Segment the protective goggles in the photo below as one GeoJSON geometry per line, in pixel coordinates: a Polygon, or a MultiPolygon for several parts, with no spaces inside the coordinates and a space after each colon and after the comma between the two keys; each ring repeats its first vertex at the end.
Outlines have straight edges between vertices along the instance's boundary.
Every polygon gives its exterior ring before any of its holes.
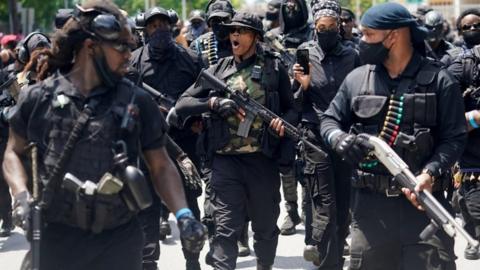
{"type": "Polygon", "coordinates": [[[90,22],[87,27],[84,27],[84,30],[93,36],[103,40],[111,41],[118,40],[122,31],[122,27],[118,19],[112,14],[107,13],[101,10],[93,8],[85,9],[77,4],[74,15],[78,21],[81,16],[90,17],[88,16],[94,17],[90,22]]]}

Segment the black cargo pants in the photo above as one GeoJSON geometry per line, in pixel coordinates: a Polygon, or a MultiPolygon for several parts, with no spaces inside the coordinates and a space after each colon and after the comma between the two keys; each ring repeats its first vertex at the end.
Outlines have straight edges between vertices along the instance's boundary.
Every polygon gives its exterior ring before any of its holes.
{"type": "MultiPolygon", "coordinates": [[[[453,240],[448,238],[442,231],[438,231],[430,240],[422,241],[419,237],[420,232],[429,224],[429,220],[424,212],[418,210],[402,195],[395,197],[388,197],[384,194],[366,189],[354,189],[354,193],[352,205],[352,227],[351,260],[349,269],[354,270],[362,269],[375,270],[451,270],[456,268],[454,263],[455,257],[453,253],[453,240]]],[[[436,194],[436,198],[446,207],[448,203],[442,194],[436,194]]]]}
{"type": "MultiPolygon", "coordinates": [[[[307,164],[304,170],[307,190],[306,207],[306,221],[305,244],[317,246],[320,256],[320,264],[319,269],[343,269],[343,244],[348,234],[349,221],[350,183],[352,172],[352,167],[340,160],[335,153],[324,150],[330,154],[327,158],[315,157],[315,153],[307,149],[310,161],[307,164]]],[[[322,149],[327,149],[323,145],[322,149]]]]}
{"type": "Polygon", "coordinates": [[[253,232],[254,244],[253,246],[259,263],[263,265],[273,265],[278,241],[279,230],[276,224],[279,215],[280,191],[280,183],[278,167],[275,161],[269,159],[259,152],[254,154],[228,155],[215,155],[212,166],[212,176],[210,181],[212,194],[210,199],[213,205],[213,214],[215,222],[216,232],[213,242],[213,257],[215,269],[228,270],[235,269],[238,252],[237,242],[240,238],[247,213],[250,218],[253,232]]]}

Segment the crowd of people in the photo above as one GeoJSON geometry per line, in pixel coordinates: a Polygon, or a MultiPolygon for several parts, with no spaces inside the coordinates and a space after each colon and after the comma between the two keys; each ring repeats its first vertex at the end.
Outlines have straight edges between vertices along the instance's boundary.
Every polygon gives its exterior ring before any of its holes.
{"type": "MultiPolygon", "coordinates": [[[[32,244],[21,269],[63,270],[88,269],[158,270],[161,242],[171,235],[170,212],[177,218],[186,270],[200,270],[200,259],[216,270],[236,269],[237,257],[251,255],[247,233],[251,226],[258,270],[273,269],[279,235],[294,235],[298,224],[305,224],[303,258],[323,270],[343,269],[345,256],[350,256],[349,269],[456,269],[453,239],[442,229],[425,238],[420,236],[431,220],[418,196],[428,191],[452,215],[460,214],[466,231],[475,239],[480,240],[480,43],[480,8],[465,9],[452,25],[439,11],[424,7],[411,14],[401,3],[374,4],[358,21],[354,13],[336,0],[270,0],[263,16],[235,9],[229,0],[210,0],[204,10],[192,10],[186,23],[181,21],[175,11],[156,6],[132,17],[110,1],[88,0],[83,5],[57,11],[54,33],[32,32],[20,40],[14,34],[1,37],[0,66],[0,148],[3,172],[0,179],[0,237],[8,237],[16,225],[24,229],[32,244]],[[415,191],[401,185],[373,152],[365,134],[382,139],[402,158],[416,177],[415,191]],[[283,196],[286,215],[280,228],[276,227],[283,196]],[[262,105],[261,113],[253,110],[249,102],[262,105]],[[204,195],[204,206],[198,206],[197,197],[204,195]],[[199,258],[206,241],[207,257],[199,258]],[[292,126],[301,136],[292,136],[292,126]]],[[[471,260],[480,258],[478,247],[469,243],[462,255],[471,260]]]]}

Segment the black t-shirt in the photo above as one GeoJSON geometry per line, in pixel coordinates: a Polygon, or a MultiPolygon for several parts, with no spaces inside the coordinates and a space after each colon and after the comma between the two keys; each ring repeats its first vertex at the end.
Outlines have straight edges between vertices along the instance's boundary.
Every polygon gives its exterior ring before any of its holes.
{"type": "MultiPolygon", "coordinates": [[[[161,113],[153,99],[143,90],[126,81],[121,83],[132,87],[119,87],[115,90],[111,90],[101,86],[94,89],[91,93],[88,98],[84,97],[73,85],[68,79],[58,72],[44,81],[33,85],[21,91],[18,102],[13,111],[10,120],[10,126],[15,133],[24,139],[30,142],[36,142],[40,150],[40,156],[49,144],[46,140],[49,130],[52,125],[52,120],[45,116],[45,113],[53,103],[51,99],[44,98],[46,93],[52,89],[68,97],[80,111],[90,98],[98,98],[99,100],[111,98],[113,94],[111,91],[127,91],[130,93],[134,90],[136,95],[135,104],[138,108],[138,114],[136,117],[139,131],[138,136],[139,147],[141,151],[151,150],[160,148],[165,145],[165,141],[166,123],[161,113]]],[[[132,149],[138,149],[138,147],[127,147],[129,156],[140,156],[140,153],[131,153],[132,149]]],[[[94,114],[110,109],[99,105],[95,110],[94,114]]]]}
{"type": "MultiPolygon", "coordinates": [[[[176,44],[171,52],[162,59],[154,59],[150,57],[148,45],[140,48],[133,52],[130,63],[130,66],[136,70],[141,77],[141,81],[149,85],[162,93],[167,95],[175,100],[189,87],[194,83],[202,67],[201,61],[195,53],[176,44]]],[[[135,76],[130,79],[135,82],[139,78],[135,76]]]]}

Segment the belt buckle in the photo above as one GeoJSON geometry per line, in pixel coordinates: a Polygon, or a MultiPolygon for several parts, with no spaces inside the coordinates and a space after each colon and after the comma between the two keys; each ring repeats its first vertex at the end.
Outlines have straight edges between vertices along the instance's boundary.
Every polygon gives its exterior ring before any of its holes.
{"type": "Polygon", "coordinates": [[[389,192],[392,190],[390,188],[386,188],[385,191],[385,193],[386,197],[390,198],[395,197],[399,197],[400,195],[400,193],[393,193],[389,192]]]}

